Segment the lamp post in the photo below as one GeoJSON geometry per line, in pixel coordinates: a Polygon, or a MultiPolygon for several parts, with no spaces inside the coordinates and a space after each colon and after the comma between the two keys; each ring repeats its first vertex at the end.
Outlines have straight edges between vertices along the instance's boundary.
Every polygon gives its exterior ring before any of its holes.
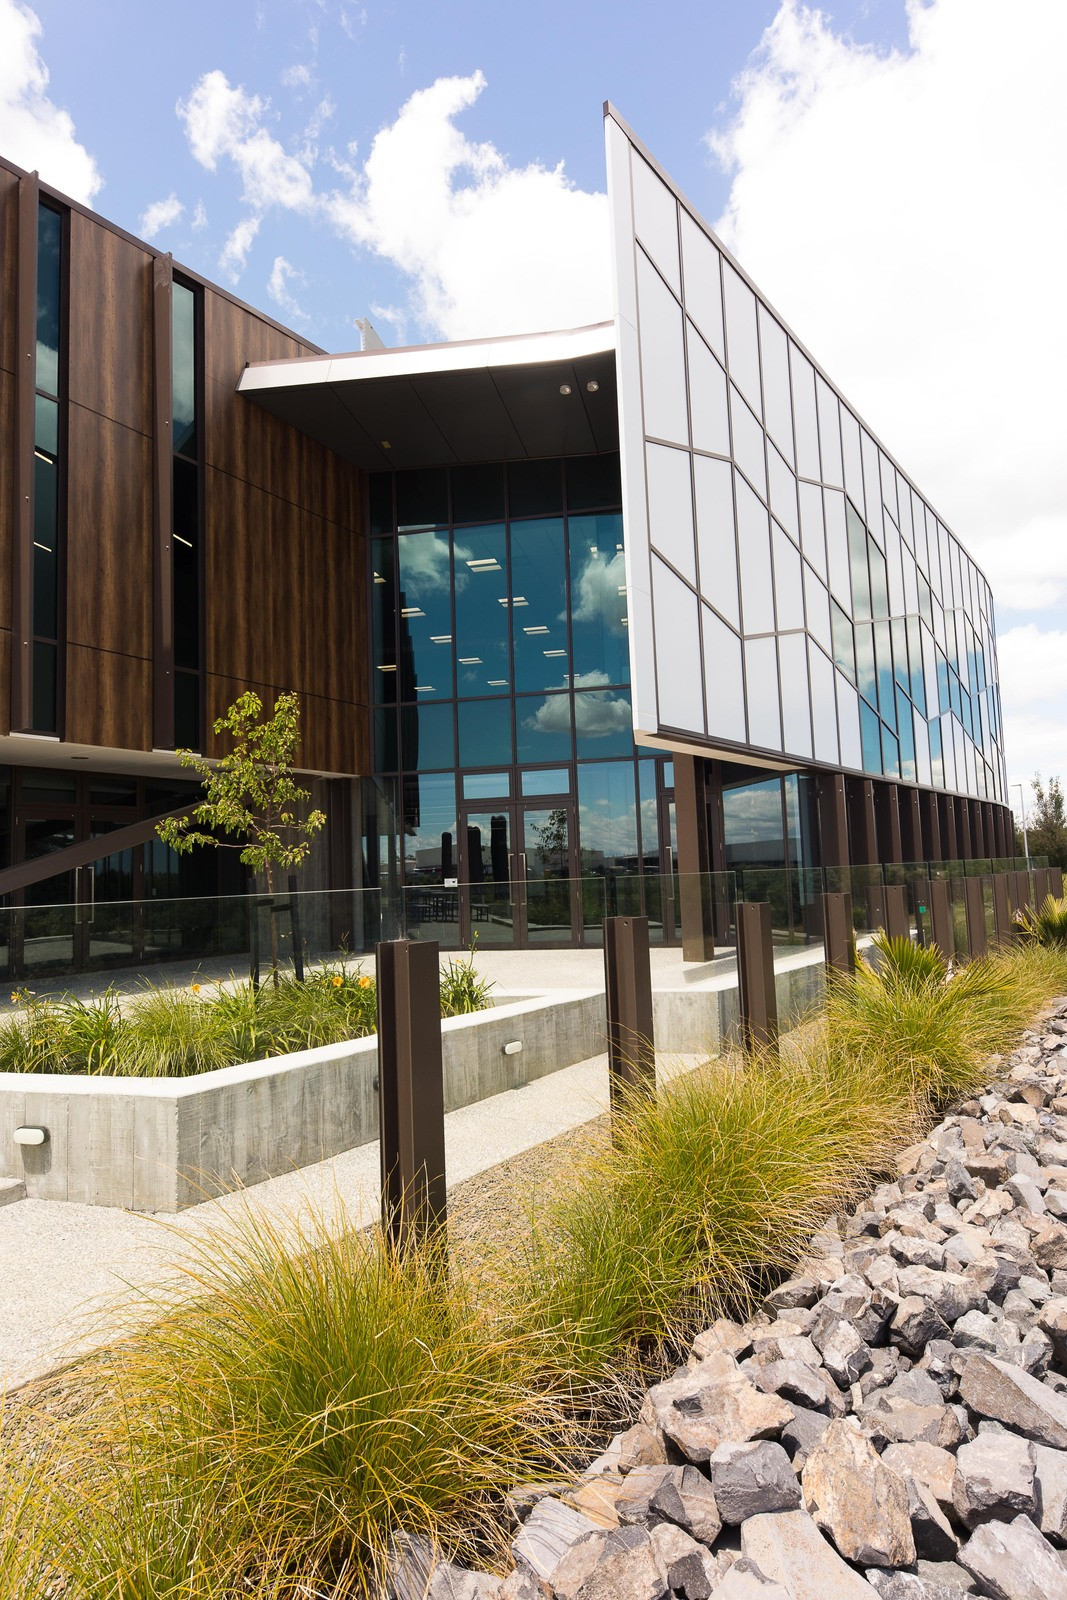
{"type": "Polygon", "coordinates": [[[1023,795],[1023,786],[1021,782],[1011,787],[1018,790],[1020,797],[1020,820],[1023,836],[1025,860],[1029,869],[1029,855],[1028,836],[1023,795]]]}

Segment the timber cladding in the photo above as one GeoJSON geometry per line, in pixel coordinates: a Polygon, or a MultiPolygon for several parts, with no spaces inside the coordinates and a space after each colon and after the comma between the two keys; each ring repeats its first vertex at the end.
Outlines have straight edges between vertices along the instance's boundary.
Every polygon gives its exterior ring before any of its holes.
{"type": "MultiPolygon", "coordinates": [[[[343,775],[368,770],[366,612],[361,483],[357,469],[234,391],[245,363],[317,354],[316,347],[178,267],[203,296],[203,565],[201,577],[202,687],[207,728],[244,688],[255,688],[266,701],[285,689],[299,692],[302,708],[302,766],[343,775]]],[[[153,745],[155,527],[153,505],[153,276],[161,253],[57,195],[70,217],[65,475],[66,524],[61,633],[65,664],[62,736],[71,742],[148,751],[153,745]]],[[[0,446],[6,464],[15,460],[15,392],[19,174],[0,164],[0,446]]],[[[0,733],[9,728],[14,505],[10,471],[5,469],[0,492],[0,733]]],[[[204,749],[217,753],[209,732],[204,749]]]]}

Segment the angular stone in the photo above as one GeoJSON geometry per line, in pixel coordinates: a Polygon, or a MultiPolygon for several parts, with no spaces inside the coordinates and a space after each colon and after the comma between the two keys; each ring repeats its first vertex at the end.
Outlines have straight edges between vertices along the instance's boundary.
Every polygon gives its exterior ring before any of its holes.
{"type": "Polygon", "coordinates": [[[664,1479],[650,1501],[650,1512],[677,1525],[699,1542],[710,1547],[719,1535],[722,1525],[711,1484],[698,1469],[692,1466],[673,1469],[669,1479],[664,1479]]]}
{"type": "Polygon", "coordinates": [[[729,1319],[721,1318],[695,1337],[692,1348],[694,1356],[699,1360],[723,1352],[740,1359],[750,1352],[752,1346],[751,1333],[729,1319]]]}
{"type": "MultiPolygon", "coordinates": [[[[983,1312],[973,1311],[967,1313],[957,1321],[952,1332],[952,1343],[958,1347],[981,1349],[995,1354],[1000,1352],[1006,1336],[1000,1332],[997,1320],[983,1312]]],[[[1012,1343],[1017,1345],[1019,1341],[1017,1334],[1012,1343]]]]}
{"type": "Polygon", "coordinates": [[[931,1443],[890,1444],[883,1453],[883,1462],[904,1479],[917,1481],[928,1489],[941,1509],[946,1512],[953,1510],[953,1488],[956,1469],[956,1457],[949,1451],[931,1443]]]}
{"type": "Polygon", "coordinates": [[[463,1569],[449,1562],[441,1562],[435,1568],[425,1593],[425,1600],[498,1600],[500,1589],[500,1580],[487,1574],[463,1569]]]}
{"type": "Polygon", "coordinates": [[[551,1584],[554,1572],[576,1545],[587,1539],[603,1541],[607,1533],[590,1519],[554,1497],[546,1497],[535,1506],[512,1543],[512,1549],[517,1561],[524,1563],[540,1578],[551,1584]]]}
{"type": "Polygon", "coordinates": [[[623,1492],[623,1483],[618,1474],[610,1473],[594,1477],[586,1477],[580,1485],[568,1495],[569,1503],[577,1510],[601,1527],[610,1529],[619,1525],[620,1519],[616,1506],[616,1497],[623,1492]]]}
{"type": "Polygon", "coordinates": [[[1045,1200],[1040,1190],[1030,1178],[1016,1172],[1005,1186],[1006,1192],[1011,1195],[1019,1206],[1036,1216],[1042,1215],[1046,1209],[1045,1200]]]}
{"type": "Polygon", "coordinates": [[[972,1201],[978,1197],[979,1191],[977,1182],[959,1159],[950,1159],[947,1163],[944,1175],[950,1197],[953,1202],[964,1200],[972,1201]]]}
{"type": "Polygon", "coordinates": [[[707,1600],[720,1581],[720,1575],[715,1558],[708,1549],[675,1524],[665,1522],[652,1527],[649,1531],[655,1554],[667,1574],[668,1585],[673,1592],[683,1591],[689,1600],[707,1600]]]}
{"type": "Polygon", "coordinates": [[[977,1579],[982,1589],[995,1600],[1067,1600],[1067,1571],[1054,1550],[1028,1517],[1020,1515],[1010,1523],[986,1523],[979,1527],[959,1552],[958,1562],[977,1579]]]}
{"type": "Polygon", "coordinates": [[[951,1407],[943,1405],[923,1405],[885,1391],[876,1391],[871,1401],[860,1409],[859,1416],[864,1426],[876,1442],[881,1444],[925,1442],[950,1450],[960,1441],[962,1431],[959,1419],[951,1407]]]}
{"type": "Polygon", "coordinates": [[[1067,1543],[1067,1452],[1052,1449],[1036,1443],[1033,1448],[1040,1531],[1059,1544],[1067,1543]]]}
{"type": "Polygon", "coordinates": [[[766,1335],[753,1341],[753,1354],[763,1362],[780,1361],[798,1362],[806,1366],[818,1368],[821,1364],[819,1352],[808,1336],[793,1332],[788,1325],[775,1324],[766,1331],[766,1335]]]}
{"type": "Polygon", "coordinates": [[[765,1393],[777,1395],[791,1405],[797,1404],[828,1412],[843,1411],[844,1407],[836,1388],[823,1373],[801,1362],[780,1360],[768,1362],[754,1371],[754,1381],[765,1393]]]}
{"type": "Polygon", "coordinates": [[[928,1487],[916,1478],[905,1479],[908,1498],[909,1515],[917,1555],[934,1560],[952,1560],[958,1548],[958,1541],[946,1516],[928,1487]]]}
{"type": "Polygon", "coordinates": [[[1067,1448],[1067,1398],[1028,1373],[997,1358],[982,1354],[974,1354],[965,1358],[960,1376],[960,1393],[967,1406],[980,1416],[995,1419],[1028,1438],[1057,1449],[1067,1448]]]}
{"type": "Polygon", "coordinates": [[[780,1310],[802,1307],[811,1307],[819,1297],[819,1286],[814,1279],[807,1277],[798,1277],[788,1280],[763,1298],[763,1307],[773,1314],[780,1310]]]}
{"type": "Polygon", "coordinates": [[[621,1486],[616,1490],[613,1502],[617,1520],[623,1524],[638,1524],[647,1520],[652,1500],[665,1483],[675,1481],[680,1475],[682,1469],[667,1465],[653,1465],[633,1469],[625,1478],[621,1486]]]}
{"type": "Polygon", "coordinates": [[[823,1339],[817,1346],[821,1353],[825,1367],[839,1387],[846,1389],[859,1380],[873,1365],[870,1348],[849,1322],[840,1321],[823,1339]]]}
{"type": "Polygon", "coordinates": [[[741,1528],[742,1553],[756,1564],[764,1575],[785,1588],[794,1600],[872,1600],[872,1587],[842,1559],[820,1532],[813,1519],[804,1510],[751,1517],[741,1528]]]}
{"type": "Polygon", "coordinates": [[[799,1406],[794,1408],[795,1418],[783,1428],[781,1436],[782,1445],[791,1456],[795,1470],[800,1470],[811,1451],[822,1437],[831,1420],[827,1415],[799,1406]]]}
{"type": "Polygon", "coordinates": [[[957,1454],[953,1501],[957,1517],[968,1529],[993,1518],[1005,1521],[1020,1513],[1031,1514],[1036,1510],[1035,1474],[1032,1447],[1028,1441],[1008,1432],[983,1432],[973,1441],[961,1446],[957,1454]]]}
{"type": "Polygon", "coordinates": [[[703,1366],[668,1380],[649,1390],[641,1407],[640,1420],[659,1429],[689,1461],[705,1462],[720,1444],[776,1436],[793,1416],[793,1409],[773,1393],[763,1393],[740,1374],[709,1380],[704,1375],[703,1366]]]}
{"type": "Polygon", "coordinates": [[[552,1591],[526,1567],[517,1567],[500,1584],[498,1600],[552,1600],[552,1591]]]}
{"type": "Polygon", "coordinates": [[[832,1422],[820,1443],[809,1457],[801,1476],[805,1508],[846,1559],[863,1565],[904,1566],[915,1560],[915,1547],[910,1520],[907,1489],[900,1478],[883,1461],[852,1419],[832,1422]]]}
{"type": "Polygon", "coordinates": [[[742,1555],[730,1568],[714,1589],[714,1594],[721,1600],[792,1600],[792,1592],[767,1576],[755,1562],[742,1555]]]}
{"type": "Polygon", "coordinates": [[[1055,1359],[1062,1364],[1067,1360],[1067,1298],[1056,1296],[1046,1299],[1040,1307],[1037,1318],[1037,1325],[1051,1340],[1055,1359]]]}
{"type": "Polygon", "coordinates": [[[957,1588],[938,1584],[929,1579],[910,1572],[890,1572],[873,1568],[868,1571],[867,1576],[871,1584],[877,1591],[882,1600],[958,1600],[962,1591],[957,1588]]]}
{"type": "Polygon", "coordinates": [[[951,1331],[945,1320],[932,1305],[919,1295],[908,1295],[901,1300],[894,1313],[890,1327],[890,1340],[907,1354],[914,1356],[920,1355],[930,1341],[950,1338],[951,1331]]]}
{"type": "Polygon", "coordinates": [[[931,1305],[946,1322],[952,1323],[971,1309],[984,1309],[986,1296],[983,1291],[961,1274],[935,1271],[924,1267],[913,1266],[902,1268],[898,1275],[899,1293],[901,1297],[918,1296],[931,1305]]]}
{"type": "Polygon", "coordinates": [[[635,1527],[623,1527],[602,1536],[600,1541],[587,1541],[574,1547],[552,1573],[549,1580],[558,1600],[663,1600],[668,1586],[666,1572],[646,1530],[635,1527]]]}
{"type": "Polygon", "coordinates": [[[963,1162],[966,1171],[973,1179],[979,1179],[989,1187],[995,1187],[1005,1183],[1012,1173],[1003,1156],[967,1152],[963,1162]]]}
{"type": "Polygon", "coordinates": [[[1046,1271],[1061,1270],[1067,1269],[1067,1224],[1050,1219],[1033,1238],[1031,1245],[1031,1252],[1038,1265],[1046,1271]]]}
{"type": "Polygon", "coordinates": [[[801,1502],[800,1484],[786,1451],[781,1445],[769,1440],[749,1444],[720,1446],[710,1458],[709,1468],[715,1501],[724,1524],[739,1525],[752,1515],[797,1509],[801,1502]]]}

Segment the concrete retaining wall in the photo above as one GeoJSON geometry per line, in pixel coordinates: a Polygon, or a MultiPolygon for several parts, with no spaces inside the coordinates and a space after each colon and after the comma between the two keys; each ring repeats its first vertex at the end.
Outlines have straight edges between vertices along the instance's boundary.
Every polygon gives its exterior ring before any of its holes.
{"type": "MultiPolygon", "coordinates": [[[[22,1179],[29,1197],[124,1207],[147,1212],[174,1212],[240,1183],[248,1186],[333,1156],[378,1138],[376,1039],[371,1037],[176,1080],[0,1073],[0,1178],[22,1179]],[[14,1129],[27,1125],[48,1129],[48,1141],[38,1148],[14,1144],[14,1129]]],[[[489,1011],[442,1022],[446,1111],[472,1104],[605,1051],[604,993],[574,992],[497,1006],[489,1011]],[[524,1043],[520,1054],[504,1055],[503,1046],[514,1039],[524,1043]]],[[[720,988],[654,992],[654,1022],[657,1050],[672,1054],[712,1053],[737,1024],[737,992],[727,977],[720,988]]],[[[804,952],[779,968],[776,977],[782,1023],[818,1000],[822,985],[821,952],[804,952]]]]}

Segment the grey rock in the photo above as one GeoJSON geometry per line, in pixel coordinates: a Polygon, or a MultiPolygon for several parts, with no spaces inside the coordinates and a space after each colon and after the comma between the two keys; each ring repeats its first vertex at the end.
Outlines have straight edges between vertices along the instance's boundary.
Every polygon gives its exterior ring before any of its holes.
{"type": "Polygon", "coordinates": [[[848,1388],[872,1368],[873,1363],[870,1349],[852,1324],[842,1320],[828,1332],[817,1346],[821,1354],[826,1369],[840,1388],[848,1388]]]}
{"type": "Polygon", "coordinates": [[[779,1396],[791,1405],[797,1404],[829,1412],[840,1412],[845,1408],[835,1387],[823,1373],[801,1362],[782,1360],[767,1362],[754,1372],[754,1381],[765,1393],[779,1396]]]}
{"type": "MultiPolygon", "coordinates": [[[[978,1311],[970,1311],[956,1322],[952,1332],[952,1343],[961,1348],[975,1348],[999,1354],[1009,1337],[995,1318],[978,1311]]],[[[1011,1344],[1018,1345],[1019,1337],[1014,1324],[1008,1323],[1014,1336],[1010,1340],[1011,1344]]]]}
{"type": "Polygon", "coordinates": [[[907,1572],[890,1572],[873,1568],[867,1572],[868,1579],[883,1600],[958,1600],[961,1590],[936,1583],[915,1573],[907,1572]]]}
{"type": "Polygon", "coordinates": [[[1040,1306],[1037,1318],[1037,1325],[1051,1340],[1055,1360],[1062,1365],[1067,1359],[1067,1297],[1055,1296],[1046,1299],[1040,1306]]]}
{"type": "Polygon", "coordinates": [[[619,1471],[625,1473],[638,1466],[665,1463],[666,1457],[662,1438],[652,1427],[640,1422],[616,1437],[619,1449],[616,1463],[619,1471]]]}
{"type": "Polygon", "coordinates": [[[915,1477],[904,1479],[908,1497],[908,1507],[916,1553],[931,1560],[952,1560],[958,1548],[958,1541],[945,1513],[928,1487],[915,1477]]]}
{"type": "Polygon", "coordinates": [[[707,1548],[695,1540],[681,1528],[671,1523],[661,1523],[648,1530],[656,1556],[666,1572],[669,1586],[672,1591],[684,1591],[688,1600],[707,1600],[720,1581],[720,1575],[715,1558],[707,1548]]]}
{"type": "Polygon", "coordinates": [[[917,1442],[906,1444],[891,1444],[884,1450],[882,1458],[886,1465],[907,1481],[912,1480],[919,1482],[929,1491],[941,1509],[947,1513],[954,1509],[953,1492],[956,1469],[956,1458],[950,1451],[929,1443],[917,1442]]]}
{"type": "Polygon", "coordinates": [[[546,1497],[536,1505],[512,1542],[512,1551],[517,1561],[526,1565],[540,1578],[549,1583],[563,1560],[576,1545],[587,1539],[604,1540],[605,1531],[589,1518],[554,1497],[546,1497]]]}
{"type": "Polygon", "coordinates": [[[959,1563],[976,1578],[982,1589],[995,1600],[1067,1600],[1067,1571],[1054,1550],[1028,1517],[1022,1514],[1009,1523],[986,1523],[979,1527],[959,1552],[959,1563]]]}
{"type": "Polygon", "coordinates": [[[900,1302],[892,1318],[889,1335],[891,1342],[908,1354],[913,1356],[920,1355],[930,1341],[950,1338],[951,1332],[949,1325],[936,1309],[920,1295],[906,1295],[900,1302]]]}
{"type": "Polygon", "coordinates": [[[649,1390],[641,1407],[640,1420],[659,1429],[690,1462],[704,1462],[723,1442],[744,1442],[756,1438],[775,1437],[793,1417],[793,1409],[775,1393],[762,1392],[740,1374],[708,1378],[707,1362],[690,1372],[685,1372],[649,1390]]]}
{"type": "Polygon", "coordinates": [[[935,1563],[921,1558],[916,1561],[916,1573],[927,1582],[944,1587],[954,1592],[956,1596],[974,1592],[976,1587],[975,1578],[956,1562],[941,1562],[935,1563]]]}
{"type": "Polygon", "coordinates": [[[750,1353],[752,1346],[751,1330],[743,1328],[731,1320],[723,1318],[717,1320],[707,1329],[698,1334],[693,1343],[693,1353],[700,1360],[723,1351],[740,1359],[750,1353]]]}
{"type": "Polygon", "coordinates": [[[517,1567],[500,1584],[498,1600],[552,1600],[552,1591],[527,1568],[517,1567]]]}
{"type": "Polygon", "coordinates": [[[788,1280],[763,1298],[763,1307],[773,1313],[779,1310],[800,1307],[806,1308],[814,1305],[819,1296],[819,1286],[815,1280],[807,1277],[796,1277],[788,1280]]]}
{"type": "Polygon", "coordinates": [[[634,1468],[625,1478],[622,1485],[613,1495],[615,1513],[621,1524],[639,1524],[647,1520],[653,1499],[666,1483],[675,1483],[680,1477],[683,1469],[665,1464],[634,1468]]]}
{"type": "Polygon", "coordinates": [[[901,1478],[882,1462],[872,1445],[852,1419],[832,1422],[820,1443],[809,1457],[802,1474],[804,1507],[847,1560],[865,1565],[902,1566],[914,1561],[916,1552],[910,1519],[907,1490],[901,1478]]]}
{"type": "Polygon", "coordinates": [[[1067,1452],[1052,1449],[1035,1443],[1033,1450],[1039,1515],[1038,1520],[1041,1532],[1058,1544],[1067,1544],[1067,1452]]]}
{"type": "Polygon", "coordinates": [[[742,1553],[755,1563],[765,1576],[782,1585],[795,1600],[872,1600],[872,1587],[841,1558],[820,1532],[812,1518],[804,1510],[752,1517],[741,1528],[742,1553]]]}
{"type": "Polygon", "coordinates": [[[753,1560],[743,1556],[731,1565],[714,1589],[714,1594],[721,1600],[792,1600],[792,1591],[767,1576],[753,1560]]]}
{"type": "Polygon", "coordinates": [[[1028,1438],[1057,1449],[1067,1447],[1067,1399],[1034,1376],[997,1358],[979,1353],[967,1357],[963,1364],[960,1380],[960,1393],[967,1406],[978,1415],[1000,1421],[1028,1438]]]}
{"type": "Polygon", "coordinates": [[[551,1575],[549,1581],[559,1600],[667,1600],[668,1590],[667,1573],[657,1554],[648,1532],[638,1527],[623,1527],[586,1541],[572,1548],[551,1575]]]}
{"type": "Polygon", "coordinates": [[[984,1309],[986,1297],[981,1289],[961,1274],[935,1271],[923,1267],[916,1266],[902,1268],[898,1275],[900,1297],[919,1296],[935,1309],[946,1322],[953,1323],[969,1310],[984,1309]]]}
{"type": "Polygon", "coordinates": [[[949,1196],[953,1202],[977,1199],[979,1192],[978,1183],[960,1160],[951,1158],[947,1163],[944,1176],[947,1186],[949,1196]]]}
{"type": "Polygon", "coordinates": [[[401,1532],[392,1537],[384,1585],[390,1600],[497,1600],[500,1590],[500,1580],[487,1574],[464,1569],[440,1558],[431,1543],[422,1537],[401,1532]]]}
{"type": "Polygon", "coordinates": [[[1047,1211],[1057,1219],[1067,1219],[1067,1190],[1058,1187],[1046,1190],[1044,1197],[1047,1211]]]}
{"type": "Polygon", "coordinates": [[[1028,1441],[1008,1432],[984,1432],[973,1441],[961,1446],[957,1454],[953,1501],[958,1518],[968,1529],[994,1518],[1006,1521],[1019,1513],[1032,1514],[1036,1509],[1035,1471],[1032,1447],[1028,1441]]]}
{"type": "Polygon", "coordinates": [[[830,1420],[826,1414],[813,1411],[808,1408],[797,1406],[794,1410],[794,1418],[782,1429],[781,1438],[782,1445],[790,1455],[795,1469],[800,1471],[811,1451],[823,1436],[830,1420]]]}
{"type": "Polygon", "coordinates": [[[958,1444],[962,1436],[960,1419],[951,1407],[943,1405],[922,1405],[885,1391],[878,1391],[858,1413],[864,1427],[880,1447],[893,1443],[927,1442],[950,1450],[958,1444]]]}
{"type": "Polygon", "coordinates": [[[1067,1269],[1067,1224],[1050,1219],[1032,1241],[1031,1250],[1034,1259],[1040,1267],[1047,1271],[1067,1269]]]}
{"type": "Polygon", "coordinates": [[[677,1525],[702,1544],[712,1546],[721,1531],[721,1521],[711,1484],[698,1469],[691,1465],[672,1470],[671,1478],[663,1480],[651,1499],[650,1512],[677,1525]]]}
{"type": "Polygon", "coordinates": [[[1023,1209],[1036,1216],[1043,1215],[1047,1207],[1044,1197],[1033,1180],[1017,1172],[1006,1182],[1005,1189],[1023,1209]]]}
{"type": "Polygon", "coordinates": [[[796,1509],[801,1503],[800,1485],[786,1450],[779,1444],[767,1440],[749,1444],[720,1446],[709,1460],[712,1487],[719,1514],[725,1524],[738,1525],[753,1515],[796,1509]]]}

